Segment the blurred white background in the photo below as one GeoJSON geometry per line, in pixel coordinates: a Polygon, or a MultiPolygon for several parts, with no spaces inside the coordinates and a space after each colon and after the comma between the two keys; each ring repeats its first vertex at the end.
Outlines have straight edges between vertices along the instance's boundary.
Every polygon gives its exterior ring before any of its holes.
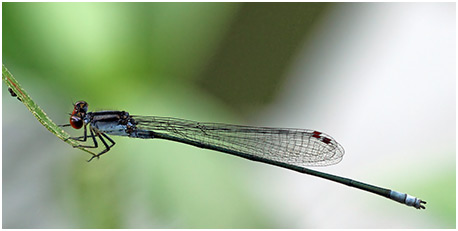
{"type": "Polygon", "coordinates": [[[292,68],[289,83],[284,87],[282,96],[268,111],[268,120],[285,127],[302,127],[320,130],[331,135],[344,146],[346,153],[342,162],[335,166],[316,169],[410,194],[428,202],[426,210],[420,211],[362,191],[322,180],[285,172],[289,177],[278,179],[277,191],[265,199],[276,205],[271,208],[279,211],[279,220],[288,219],[299,228],[307,224],[314,228],[429,228],[450,227],[441,220],[442,213],[436,210],[443,206],[449,207],[451,212],[455,211],[456,113],[456,55],[455,4],[361,4],[339,4],[325,15],[292,68]],[[305,77],[314,78],[313,84],[305,83],[305,77]],[[275,198],[282,198],[281,203],[275,203],[275,198]]]}

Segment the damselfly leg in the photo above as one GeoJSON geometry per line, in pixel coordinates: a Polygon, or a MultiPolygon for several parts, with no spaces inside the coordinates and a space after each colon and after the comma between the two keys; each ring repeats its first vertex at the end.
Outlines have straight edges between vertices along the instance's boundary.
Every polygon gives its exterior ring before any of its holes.
{"type": "MultiPolygon", "coordinates": [[[[92,138],[93,144],[91,145],[76,145],[72,146],[75,148],[79,147],[90,148],[98,148],[99,146],[98,147],[97,137],[101,140],[105,147],[105,149],[99,153],[95,155],[94,155],[87,161],[89,162],[96,157],[98,158],[103,154],[107,152],[116,144],[114,140],[112,139],[107,135],[101,132],[99,132],[94,129],[90,126],[89,131],[90,131],[90,135],[88,136],[87,133],[87,125],[84,126],[84,131],[83,136],[75,137],[69,137],[68,139],[76,140],[77,141],[84,142],[88,141],[88,137],[89,137],[92,138]],[[110,145],[105,141],[104,136],[111,143],[110,145]]],[[[67,124],[63,125],[58,125],[62,127],[70,126],[70,124],[67,124]]]]}
{"type": "MultiPolygon", "coordinates": [[[[90,137],[91,137],[93,141],[93,145],[79,145],[73,146],[74,148],[78,147],[91,148],[98,148],[98,143],[96,137],[98,137],[105,147],[105,149],[96,155],[94,155],[87,161],[90,162],[93,158],[97,157],[98,158],[103,154],[109,151],[115,144],[115,142],[109,137],[105,134],[101,132],[99,132],[90,127],[89,129],[90,133],[90,137]],[[104,137],[109,140],[112,144],[108,145],[104,138],[104,137]]],[[[87,140],[87,126],[84,126],[84,136],[76,137],[71,137],[71,139],[77,140],[82,142],[86,142],[87,140]]]]}

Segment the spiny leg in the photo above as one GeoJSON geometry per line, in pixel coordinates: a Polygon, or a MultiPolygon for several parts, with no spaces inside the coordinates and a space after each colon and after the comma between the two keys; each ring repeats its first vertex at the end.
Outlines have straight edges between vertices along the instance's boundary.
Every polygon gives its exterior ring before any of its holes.
{"type": "MultiPolygon", "coordinates": [[[[96,155],[94,155],[87,161],[90,162],[93,158],[97,157],[98,158],[103,154],[109,151],[115,144],[115,142],[109,137],[106,134],[102,133],[97,133],[96,131],[96,134],[105,146],[106,147],[103,151],[96,155]],[[102,138],[104,137],[107,138],[111,143],[111,145],[108,145],[106,141],[102,138]]],[[[92,134],[92,131],[91,132],[92,134]]]]}
{"type": "MultiPolygon", "coordinates": [[[[97,148],[98,146],[98,144],[95,137],[92,127],[90,127],[90,137],[92,137],[93,142],[93,146],[87,145],[77,145],[73,146],[73,147],[77,148],[76,147],[93,148],[97,148]]],[[[83,140],[77,140],[80,141],[85,142],[87,139],[87,133],[86,128],[85,126],[85,131],[84,133],[83,140]]],[[[77,138],[81,138],[79,137],[75,137],[75,139],[77,138]]],[[[98,133],[95,134],[98,135],[98,133]]],[[[99,137],[100,139],[100,136],[99,137]]]]}
{"type": "Polygon", "coordinates": [[[102,135],[106,138],[112,143],[109,147],[108,149],[109,149],[115,145],[116,143],[115,144],[114,140],[112,140],[109,136],[104,133],[101,133],[101,135],[102,135]]]}
{"type": "MultiPolygon", "coordinates": [[[[76,140],[82,142],[86,142],[87,138],[87,125],[85,125],[84,128],[84,134],[83,136],[75,137],[69,137],[64,140],[65,141],[69,139],[76,140]]],[[[64,125],[58,125],[61,126],[66,126],[64,125]]],[[[77,145],[76,147],[78,147],[77,145]]]]}
{"type": "MultiPolygon", "coordinates": [[[[86,142],[87,138],[87,123],[84,127],[84,136],[76,137],[75,137],[70,138],[78,141],[85,142],[86,142]],[[82,137],[82,141],[81,139],[82,137]]],[[[90,127],[91,136],[94,138],[92,131],[92,128],[90,127]]],[[[95,144],[97,147],[96,141],[95,144]]]]}

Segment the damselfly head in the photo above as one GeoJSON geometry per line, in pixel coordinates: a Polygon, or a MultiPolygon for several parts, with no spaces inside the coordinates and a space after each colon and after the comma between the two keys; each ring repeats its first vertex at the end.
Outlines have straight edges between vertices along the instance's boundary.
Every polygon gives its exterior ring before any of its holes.
{"type": "Polygon", "coordinates": [[[83,120],[86,114],[88,107],[88,106],[87,102],[83,101],[79,101],[74,104],[74,109],[72,113],[71,114],[70,120],[70,124],[73,128],[78,129],[80,129],[84,124],[83,120]]]}

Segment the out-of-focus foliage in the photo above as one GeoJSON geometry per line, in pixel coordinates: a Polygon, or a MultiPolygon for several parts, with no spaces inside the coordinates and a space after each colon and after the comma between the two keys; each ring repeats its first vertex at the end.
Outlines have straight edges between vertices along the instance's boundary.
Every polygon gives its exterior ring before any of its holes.
{"type": "MultiPolygon", "coordinates": [[[[194,3],[3,3],[3,61],[55,122],[67,123],[72,101],[87,100],[90,110],[113,109],[126,110],[133,114],[174,116],[190,119],[224,122],[237,121],[245,116],[236,112],[254,112],[253,108],[265,104],[279,86],[288,62],[295,53],[307,30],[325,4],[284,4],[194,3]]],[[[34,163],[33,157],[39,156],[54,163],[37,183],[49,195],[28,205],[31,209],[20,216],[8,208],[9,204],[17,206],[16,200],[4,201],[4,228],[173,228],[260,228],[277,226],[262,211],[255,199],[243,190],[244,178],[243,169],[236,170],[240,160],[227,157],[215,158],[215,153],[200,150],[167,142],[116,139],[117,146],[101,160],[88,164],[83,161],[90,157],[55,140],[49,135],[30,140],[23,134],[24,140],[29,144],[22,149],[13,148],[14,142],[5,145],[3,151],[13,158],[21,158],[24,166],[34,163]],[[35,222],[23,222],[19,217],[37,217],[40,213],[43,219],[35,222]],[[47,145],[42,149],[35,150],[36,142],[47,145]],[[59,223],[45,217],[59,217],[59,223]],[[39,212],[44,208],[54,208],[44,212],[39,212]]],[[[16,112],[14,118],[4,117],[4,133],[19,127],[10,125],[22,120],[33,124],[18,131],[33,134],[33,127],[38,135],[44,132],[23,112],[16,112]]],[[[4,101],[2,109],[21,110],[16,102],[4,101]]],[[[13,183],[10,170],[5,173],[4,186],[13,183]]],[[[19,176],[31,178],[32,171],[24,171],[19,176]]],[[[22,190],[37,191],[36,186],[22,190]]],[[[10,163],[7,156],[3,163],[10,163]]]]}

